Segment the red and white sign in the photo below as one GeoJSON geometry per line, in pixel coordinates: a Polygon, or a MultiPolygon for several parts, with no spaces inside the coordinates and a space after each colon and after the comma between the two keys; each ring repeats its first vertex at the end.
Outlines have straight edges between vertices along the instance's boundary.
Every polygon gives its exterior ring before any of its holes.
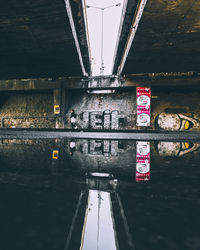
{"type": "Polygon", "coordinates": [[[150,113],[151,95],[151,89],[149,88],[139,87],[138,86],[136,90],[137,104],[137,126],[150,126],[150,113]]]}
{"type": "Polygon", "coordinates": [[[144,142],[140,141],[142,142],[136,142],[136,151],[137,149],[136,156],[136,180],[137,182],[142,181],[146,181],[150,180],[150,142],[144,142]]]}

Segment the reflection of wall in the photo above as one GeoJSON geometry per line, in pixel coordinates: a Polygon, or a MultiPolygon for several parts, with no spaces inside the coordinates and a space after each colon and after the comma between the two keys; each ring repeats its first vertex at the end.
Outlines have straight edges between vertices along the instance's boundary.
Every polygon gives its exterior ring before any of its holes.
{"type": "MultiPolygon", "coordinates": [[[[98,172],[112,174],[116,176],[126,176],[135,179],[136,159],[136,141],[118,140],[88,140],[84,139],[62,140],[49,139],[41,140],[4,140],[1,141],[0,148],[0,169],[8,171],[15,169],[16,170],[47,170],[53,173],[62,173],[63,170],[66,171],[79,173],[84,175],[85,173],[98,172]],[[58,150],[58,159],[52,159],[53,150],[58,150]],[[75,143],[75,150],[70,149],[70,145],[72,141],[75,143]],[[73,154],[69,153],[73,150],[73,154]]],[[[189,165],[199,161],[200,159],[200,143],[182,142],[151,142],[151,157],[150,155],[151,172],[157,169],[157,170],[161,171],[164,166],[169,167],[179,167],[180,163],[182,160],[189,165]]]]}
{"type": "Polygon", "coordinates": [[[199,155],[200,151],[200,143],[194,142],[163,142],[159,141],[153,143],[153,148],[156,152],[158,156],[163,157],[176,157],[181,158],[185,157],[186,158],[191,156],[197,156],[193,158],[195,159],[199,155]]]}
{"type": "Polygon", "coordinates": [[[41,140],[31,140],[33,141],[23,140],[18,141],[16,140],[3,140],[3,144],[0,144],[0,165],[1,169],[8,170],[16,169],[27,170],[50,170],[51,168],[51,161],[52,151],[54,147],[53,145],[53,141],[47,140],[39,141],[41,140]]]}
{"type": "MultiPolygon", "coordinates": [[[[66,149],[66,162],[68,162],[65,167],[65,169],[70,169],[74,171],[110,173],[116,175],[123,176],[128,176],[134,179],[135,178],[136,158],[136,154],[135,141],[120,141],[112,140],[114,141],[104,140],[75,140],[76,146],[73,156],[69,156],[70,147],[69,149],[70,141],[65,141],[66,149]]],[[[188,164],[185,167],[196,162],[200,160],[200,143],[176,142],[151,142],[150,161],[152,176],[154,175],[154,171],[164,171],[165,167],[179,169],[183,168],[183,164],[179,165],[183,161],[188,164]]]]}
{"type": "Polygon", "coordinates": [[[135,142],[127,141],[105,140],[75,140],[76,144],[76,150],[73,155],[69,157],[69,153],[70,149],[69,146],[71,141],[65,142],[68,157],[67,158],[68,166],[71,165],[71,170],[77,170],[87,172],[99,172],[116,174],[130,176],[134,176],[135,170],[136,157],[135,152],[135,142]]]}

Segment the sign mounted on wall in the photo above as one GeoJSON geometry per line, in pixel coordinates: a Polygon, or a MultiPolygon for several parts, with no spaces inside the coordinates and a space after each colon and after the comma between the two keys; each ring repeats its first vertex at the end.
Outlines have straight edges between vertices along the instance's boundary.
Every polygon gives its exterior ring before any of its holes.
{"type": "Polygon", "coordinates": [[[150,113],[151,95],[151,89],[149,88],[141,87],[137,87],[136,89],[137,107],[137,120],[136,125],[139,126],[150,126],[150,113]]]}
{"type": "Polygon", "coordinates": [[[54,105],[54,114],[60,114],[60,105],[54,105]]]}

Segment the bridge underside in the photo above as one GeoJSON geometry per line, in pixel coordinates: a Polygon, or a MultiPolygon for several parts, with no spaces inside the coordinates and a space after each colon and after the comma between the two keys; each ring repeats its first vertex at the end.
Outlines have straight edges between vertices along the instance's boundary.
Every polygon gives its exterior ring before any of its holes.
{"type": "Polygon", "coordinates": [[[192,0],[183,1],[179,0],[175,1],[159,0],[148,0],[145,8],[129,54],[124,69],[123,74],[159,72],[176,72],[199,71],[200,61],[200,49],[199,45],[200,37],[200,1],[192,0]]]}
{"type": "MultiPolygon", "coordinates": [[[[53,1],[47,0],[37,0],[33,1],[27,0],[18,1],[8,0],[0,4],[0,79],[11,79],[30,78],[47,77],[70,76],[82,76],[82,72],[77,52],[64,1],[57,0],[53,1]]],[[[79,42],[81,43],[80,48],[83,55],[83,62],[87,72],[89,71],[88,55],[86,47],[87,46],[85,38],[82,34],[84,30],[83,21],[79,10],[74,3],[72,6],[72,12],[76,21],[75,25],[79,42]]]]}

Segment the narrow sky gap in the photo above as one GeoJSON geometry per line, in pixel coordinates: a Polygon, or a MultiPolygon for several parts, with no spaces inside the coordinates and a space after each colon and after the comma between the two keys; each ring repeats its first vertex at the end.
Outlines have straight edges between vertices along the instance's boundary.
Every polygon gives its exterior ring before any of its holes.
{"type": "Polygon", "coordinates": [[[91,52],[91,62],[92,76],[107,75],[111,75],[113,66],[114,55],[118,34],[119,28],[122,12],[124,0],[83,0],[83,7],[85,5],[88,24],[89,41],[91,52]],[[103,11],[103,42],[102,39],[102,10],[98,8],[105,8],[103,11]],[[102,61],[102,57],[104,68],[101,72],[102,61]]]}

